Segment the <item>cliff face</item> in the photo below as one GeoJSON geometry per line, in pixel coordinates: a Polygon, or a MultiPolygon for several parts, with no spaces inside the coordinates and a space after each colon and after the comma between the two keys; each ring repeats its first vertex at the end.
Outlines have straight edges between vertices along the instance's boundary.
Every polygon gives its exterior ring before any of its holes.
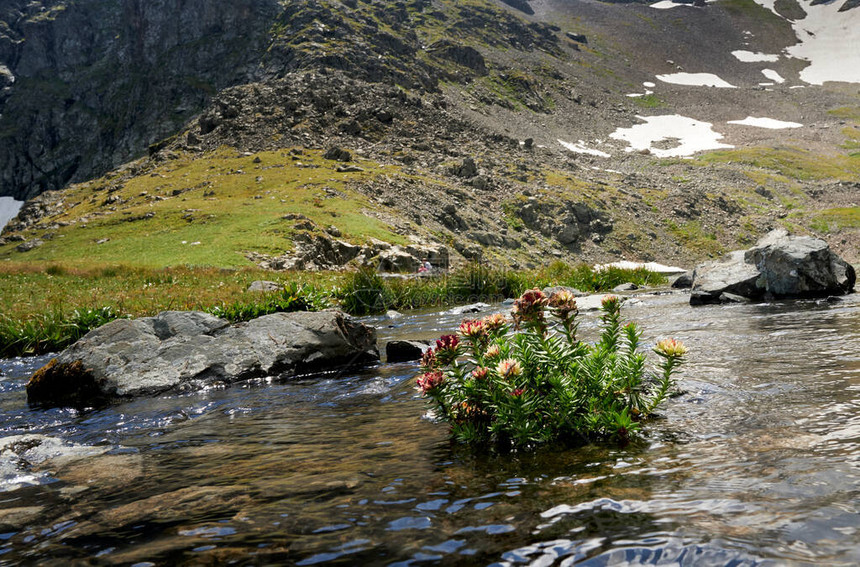
{"type": "Polygon", "coordinates": [[[223,88],[252,79],[261,54],[268,46],[268,29],[279,6],[276,0],[77,0],[36,2],[13,0],[0,9],[0,194],[24,199],[107,170],[139,154],[148,144],[171,134],[206,104],[212,94],[223,88]]]}
{"type": "Polygon", "coordinates": [[[0,194],[22,199],[98,175],[139,156],[149,145],[174,134],[219,91],[230,86],[273,79],[301,69],[332,69],[366,81],[394,83],[409,89],[436,91],[440,80],[459,82],[488,73],[481,53],[469,44],[506,49],[560,53],[556,35],[546,24],[528,23],[493,5],[417,0],[401,2],[306,0],[286,2],[275,0],[53,0],[42,1],[8,0],[0,9],[0,194]]]}

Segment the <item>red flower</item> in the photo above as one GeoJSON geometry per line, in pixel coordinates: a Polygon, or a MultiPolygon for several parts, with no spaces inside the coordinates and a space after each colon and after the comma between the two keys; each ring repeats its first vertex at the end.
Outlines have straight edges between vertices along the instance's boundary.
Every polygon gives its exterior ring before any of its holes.
{"type": "Polygon", "coordinates": [[[512,311],[514,322],[518,325],[535,326],[541,329],[545,329],[544,310],[548,303],[548,298],[539,289],[532,289],[523,293],[521,297],[516,300],[512,311]]]}
{"type": "Polygon", "coordinates": [[[442,372],[437,370],[432,372],[427,372],[418,376],[416,383],[418,387],[425,395],[434,389],[440,386],[444,381],[444,376],[442,372]]]}
{"type": "Polygon", "coordinates": [[[521,388],[511,390],[510,395],[513,397],[520,397],[524,394],[525,390],[521,388]]]}
{"type": "Polygon", "coordinates": [[[488,369],[484,367],[479,366],[473,370],[471,374],[473,379],[480,381],[486,379],[488,375],[488,369]]]}
{"type": "Polygon", "coordinates": [[[458,347],[460,342],[459,338],[455,335],[443,335],[436,342],[436,354],[438,355],[441,351],[452,350],[456,350],[458,347]]]}

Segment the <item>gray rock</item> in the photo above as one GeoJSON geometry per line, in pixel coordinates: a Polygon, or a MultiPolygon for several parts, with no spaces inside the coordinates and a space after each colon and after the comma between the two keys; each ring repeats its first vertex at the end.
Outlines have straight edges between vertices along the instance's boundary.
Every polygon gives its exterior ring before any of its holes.
{"type": "MultiPolygon", "coordinates": [[[[602,307],[602,303],[606,295],[595,294],[576,298],[577,307],[580,312],[600,310],[602,307]]],[[[624,297],[619,297],[619,299],[623,305],[628,299],[624,297]]]]}
{"type": "Polygon", "coordinates": [[[266,292],[281,291],[284,287],[276,282],[261,280],[252,282],[249,286],[248,291],[257,292],[266,292]]]}
{"type": "Polygon", "coordinates": [[[214,383],[229,383],[261,376],[286,376],[355,366],[379,360],[375,329],[357,322],[340,312],[319,312],[277,313],[232,326],[226,321],[202,312],[163,312],[156,316],[134,320],[118,319],[92,331],[63,352],[32,376],[27,386],[28,400],[32,403],[51,405],[90,405],[119,398],[198,389],[214,383]]]}
{"type": "Polygon", "coordinates": [[[328,149],[323,156],[325,159],[339,161],[343,162],[347,162],[351,161],[352,157],[350,152],[341,148],[335,146],[328,149]]]}
{"type": "Polygon", "coordinates": [[[430,342],[411,340],[395,340],[387,343],[385,349],[387,362],[391,363],[412,361],[419,360],[423,354],[430,346],[430,342]]]}
{"type": "Polygon", "coordinates": [[[39,238],[26,241],[15,247],[18,252],[27,252],[43,245],[44,245],[44,241],[39,238]]]}
{"type": "Polygon", "coordinates": [[[583,297],[588,295],[575,288],[567,286],[551,286],[543,288],[542,292],[545,296],[550,297],[554,294],[560,291],[567,291],[571,293],[576,297],[583,297]]]}
{"type": "Polygon", "coordinates": [[[614,287],[612,291],[615,293],[618,293],[631,291],[638,290],[639,286],[636,284],[631,282],[627,282],[614,287]]]}
{"type": "Polygon", "coordinates": [[[671,285],[672,288],[679,289],[687,289],[692,287],[693,281],[693,271],[687,271],[676,278],[671,285]]]}
{"type": "Polygon", "coordinates": [[[734,251],[719,261],[706,263],[694,270],[690,304],[695,305],[721,302],[721,297],[725,294],[735,295],[752,300],[766,298],[805,298],[847,294],[853,289],[856,279],[855,269],[831,251],[825,241],[809,237],[793,237],[783,230],[776,230],[765,236],[751,249],[744,251],[734,251]]]}
{"type": "Polygon", "coordinates": [[[490,307],[488,304],[480,302],[476,303],[463,306],[459,306],[446,311],[447,314],[459,315],[477,313],[486,309],[490,307]]]}
{"type": "Polygon", "coordinates": [[[381,252],[378,257],[378,262],[377,269],[384,272],[413,272],[417,271],[421,264],[421,260],[399,246],[395,246],[388,250],[381,252]]]}
{"type": "Polygon", "coordinates": [[[756,266],[760,272],[758,286],[774,297],[802,297],[836,295],[848,293],[853,289],[856,279],[854,268],[830,250],[828,244],[822,240],[805,236],[791,237],[784,229],[771,232],[744,254],[745,261],[756,266]]]}
{"type": "Polygon", "coordinates": [[[723,304],[736,303],[751,303],[751,299],[738,295],[727,292],[723,292],[719,297],[719,303],[723,304]]]}
{"type": "Polygon", "coordinates": [[[719,303],[719,298],[722,293],[727,292],[746,297],[757,298],[763,296],[764,292],[755,285],[760,273],[755,266],[744,263],[744,251],[735,251],[720,260],[706,263],[696,268],[693,273],[693,281],[690,304],[697,305],[719,303]]]}
{"type": "Polygon", "coordinates": [[[471,178],[478,175],[478,168],[473,158],[467,156],[461,164],[452,168],[451,173],[457,177],[466,178],[471,178]]]}

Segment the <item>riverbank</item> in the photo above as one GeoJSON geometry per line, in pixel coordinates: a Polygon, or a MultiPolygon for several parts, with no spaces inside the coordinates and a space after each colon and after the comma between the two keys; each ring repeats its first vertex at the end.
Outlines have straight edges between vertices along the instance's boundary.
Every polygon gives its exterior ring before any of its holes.
{"type": "Polygon", "coordinates": [[[270,313],[338,307],[351,314],[360,315],[426,307],[441,307],[480,301],[491,302],[517,296],[528,288],[560,285],[573,287],[584,292],[604,292],[628,281],[642,287],[665,284],[663,276],[646,270],[611,268],[599,271],[585,265],[573,266],[558,262],[547,267],[534,270],[513,271],[472,264],[454,272],[419,278],[384,278],[372,271],[347,273],[327,272],[274,272],[252,269],[233,270],[183,267],[160,270],[125,266],[103,266],[86,269],[68,268],[58,264],[47,265],[6,263],[0,270],[0,356],[32,355],[62,349],[90,330],[115,318],[152,316],[163,310],[195,310],[208,312],[233,322],[246,320],[270,313]],[[251,291],[251,283],[264,280],[277,283],[277,290],[265,292],[251,291]]]}

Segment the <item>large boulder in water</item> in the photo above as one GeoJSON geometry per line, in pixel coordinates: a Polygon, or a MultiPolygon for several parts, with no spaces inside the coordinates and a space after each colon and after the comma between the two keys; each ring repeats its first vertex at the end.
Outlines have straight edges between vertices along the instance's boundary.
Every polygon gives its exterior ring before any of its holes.
{"type": "Polygon", "coordinates": [[[831,251],[827,243],[822,240],[805,236],[793,237],[783,230],[772,232],[758,242],[756,246],[745,253],[745,261],[755,265],[760,271],[758,286],[774,297],[798,297],[847,294],[853,289],[856,279],[855,269],[836,254],[831,251]]]}
{"type": "Polygon", "coordinates": [[[27,386],[28,400],[33,403],[52,405],[90,405],[120,398],[197,389],[213,384],[225,384],[262,376],[286,376],[358,366],[379,360],[375,329],[356,322],[339,311],[276,313],[231,326],[227,321],[202,312],[171,312],[135,320],[118,319],[92,331],[64,351],[32,376],[27,386]]]}
{"type": "Polygon", "coordinates": [[[753,300],[768,298],[803,298],[846,294],[853,290],[856,279],[855,269],[831,250],[825,241],[805,236],[792,236],[783,230],[776,230],[768,234],[749,250],[732,252],[721,260],[700,265],[694,272],[690,304],[695,305],[722,302],[726,297],[737,296],[753,300]]]}

